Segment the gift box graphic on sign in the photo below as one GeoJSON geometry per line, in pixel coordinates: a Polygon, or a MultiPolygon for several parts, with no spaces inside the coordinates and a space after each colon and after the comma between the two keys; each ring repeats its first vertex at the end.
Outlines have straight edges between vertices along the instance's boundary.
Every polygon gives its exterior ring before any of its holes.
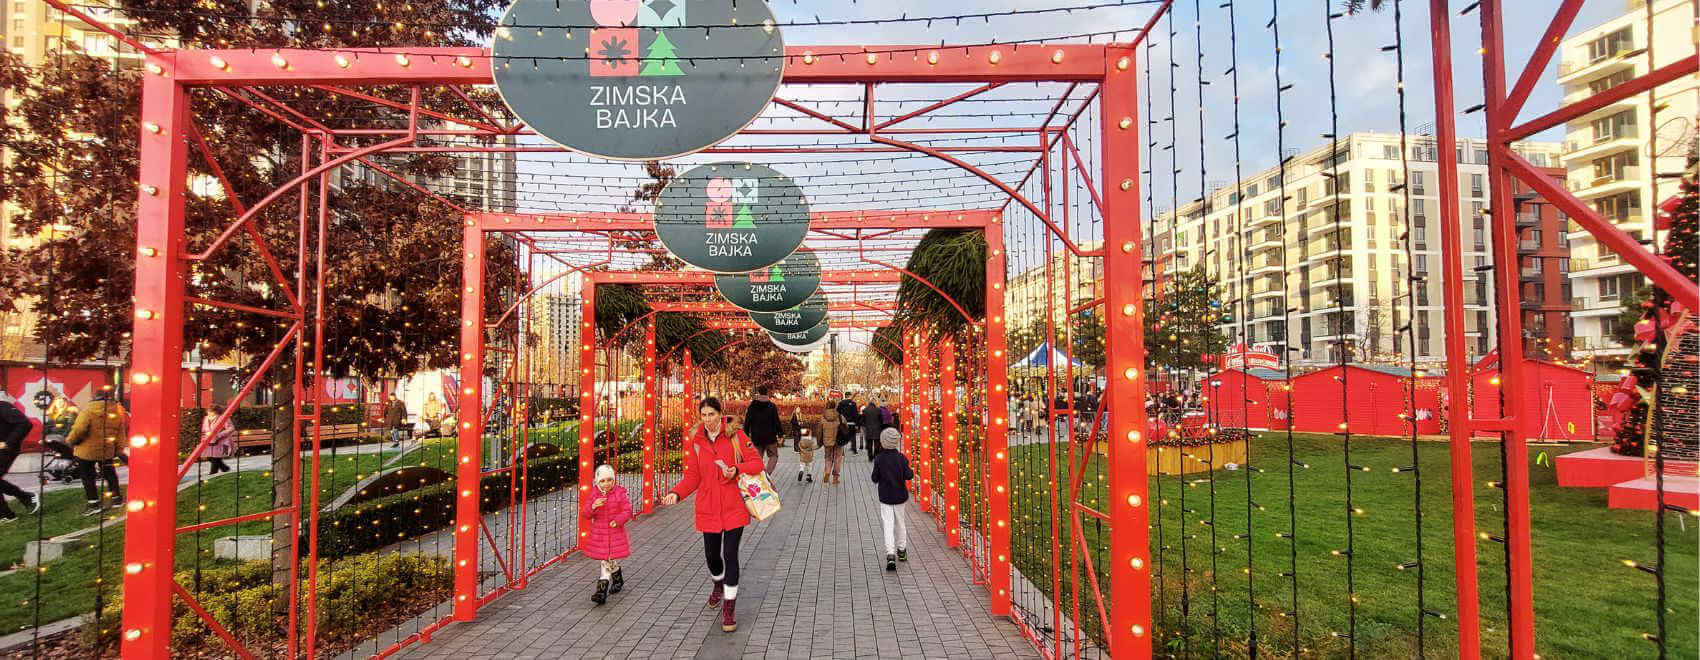
{"type": "Polygon", "coordinates": [[[730,180],[723,178],[714,178],[707,183],[706,192],[708,199],[705,205],[705,226],[709,229],[723,229],[732,228],[734,221],[733,186],[730,180]]]}
{"type": "Polygon", "coordinates": [[[590,11],[599,26],[592,30],[589,54],[591,76],[601,77],[670,76],[686,75],[679,65],[675,44],[663,28],[685,26],[685,0],[589,0],[590,11]]]}

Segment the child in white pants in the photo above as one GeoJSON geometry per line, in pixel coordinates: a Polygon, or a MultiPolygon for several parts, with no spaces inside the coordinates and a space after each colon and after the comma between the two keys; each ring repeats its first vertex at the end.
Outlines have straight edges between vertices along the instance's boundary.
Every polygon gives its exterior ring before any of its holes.
{"type": "Polygon", "coordinates": [[[907,482],[915,477],[907,458],[901,451],[901,434],[897,429],[888,427],[879,435],[880,449],[874,460],[872,479],[877,485],[880,512],[886,552],[886,571],[896,571],[898,561],[907,561],[907,537],[903,506],[909,499],[907,482]]]}

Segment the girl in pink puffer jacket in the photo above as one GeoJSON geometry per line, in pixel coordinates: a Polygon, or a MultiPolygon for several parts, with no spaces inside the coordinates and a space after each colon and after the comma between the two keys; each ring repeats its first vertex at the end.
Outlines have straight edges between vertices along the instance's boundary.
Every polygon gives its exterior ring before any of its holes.
{"type": "Polygon", "coordinates": [[[601,561],[600,579],[592,599],[597,605],[605,604],[609,594],[621,592],[624,582],[618,561],[630,555],[629,542],[625,525],[635,517],[627,491],[616,482],[614,468],[605,464],[598,467],[595,473],[594,487],[581,504],[581,515],[589,519],[589,534],[582,547],[585,557],[601,561]]]}

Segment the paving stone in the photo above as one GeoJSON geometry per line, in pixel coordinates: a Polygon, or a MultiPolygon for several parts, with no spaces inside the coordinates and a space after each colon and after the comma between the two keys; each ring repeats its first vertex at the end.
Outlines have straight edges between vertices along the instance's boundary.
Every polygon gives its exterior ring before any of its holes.
{"type": "MultiPolygon", "coordinates": [[[[484,657],[780,658],[1039,658],[1011,621],[990,615],[983,587],[974,585],[966,559],[949,547],[934,521],[913,504],[906,508],[910,560],[887,574],[869,461],[852,454],[844,462],[844,485],[777,480],[784,508],[776,518],[746,527],[741,547],[742,573],[738,603],[739,632],[720,632],[717,613],[703,609],[710,584],[703,564],[700,535],[693,529],[690,502],[640,518],[630,526],[633,556],[623,561],[627,589],[599,608],[590,601],[598,571],[597,562],[575,556],[532,577],[527,587],[495,600],[480,611],[478,620],[446,626],[430,642],[405,648],[399,657],[463,660],[484,657]]],[[[535,508],[530,526],[549,537],[528,549],[533,564],[560,540],[559,529],[573,530],[574,497],[569,495],[535,508]]],[[[795,452],[784,451],[777,475],[795,478],[795,452]]],[[[486,581],[490,589],[502,582],[498,565],[486,559],[486,569],[498,572],[486,581]]],[[[490,528],[505,543],[506,521],[490,528]]]]}

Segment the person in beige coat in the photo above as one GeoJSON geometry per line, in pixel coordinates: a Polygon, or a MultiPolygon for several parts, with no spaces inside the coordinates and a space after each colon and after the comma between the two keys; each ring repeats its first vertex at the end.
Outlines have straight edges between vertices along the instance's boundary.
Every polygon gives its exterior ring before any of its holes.
{"type": "Polygon", "coordinates": [[[821,424],[821,441],[824,448],[826,459],[822,477],[823,483],[841,483],[839,475],[842,463],[845,447],[839,444],[839,436],[840,416],[834,406],[828,405],[824,411],[821,424]]]}
{"type": "Polygon", "coordinates": [[[792,412],[791,423],[795,436],[795,448],[799,455],[799,468],[797,480],[812,483],[814,480],[812,470],[815,450],[818,446],[818,439],[812,435],[812,430],[803,426],[796,411],[792,412]]]}
{"type": "Polygon", "coordinates": [[[95,395],[94,400],[80,410],[66,439],[66,444],[71,447],[78,464],[87,505],[83,512],[84,516],[99,514],[105,507],[104,502],[116,503],[121,499],[119,483],[115,465],[126,430],[126,412],[122,405],[115,401],[110,390],[104,390],[95,395]],[[104,480],[108,490],[103,492],[96,489],[97,471],[104,480]]]}

